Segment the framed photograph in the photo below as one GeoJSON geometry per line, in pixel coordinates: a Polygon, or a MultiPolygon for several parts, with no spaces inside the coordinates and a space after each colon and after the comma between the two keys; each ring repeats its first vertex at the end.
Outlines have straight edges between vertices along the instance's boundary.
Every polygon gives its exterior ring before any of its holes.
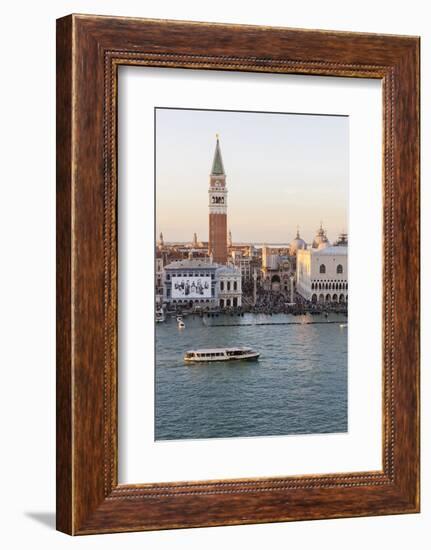
{"type": "Polygon", "coordinates": [[[411,37],[188,22],[73,15],[57,20],[57,528],[69,535],[419,512],[419,38],[411,37]]]}

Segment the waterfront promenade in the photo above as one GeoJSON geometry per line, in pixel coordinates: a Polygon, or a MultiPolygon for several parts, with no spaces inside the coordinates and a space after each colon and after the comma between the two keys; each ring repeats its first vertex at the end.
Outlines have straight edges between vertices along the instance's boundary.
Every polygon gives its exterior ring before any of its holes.
{"type": "Polygon", "coordinates": [[[308,314],[315,316],[326,316],[331,313],[347,316],[348,310],[347,303],[323,303],[313,304],[305,301],[294,303],[286,303],[282,296],[281,299],[267,303],[261,302],[255,305],[244,300],[242,307],[238,308],[212,308],[191,306],[191,307],[178,306],[167,309],[166,314],[176,315],[180,313],[185,314],[191,313],[201,315],[217,315],[224,314],[234,316],[242,315],[246,313],[271,315],[280,314],[287,314],[296,316],[308,314]]]}

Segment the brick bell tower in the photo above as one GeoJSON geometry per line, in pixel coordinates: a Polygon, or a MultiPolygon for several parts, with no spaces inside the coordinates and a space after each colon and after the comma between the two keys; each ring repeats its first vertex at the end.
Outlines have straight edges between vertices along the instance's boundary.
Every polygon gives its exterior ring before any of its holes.
{"type": "Polygon", "coordinates": [[[227,264],[227,199],[226,176],[224,170],[222,159],[218,133],[215,138],[217,138],[216,145],[210,178],[209,193],[209,246],[208,253],[212,256],[214,263],[227,264]]]}

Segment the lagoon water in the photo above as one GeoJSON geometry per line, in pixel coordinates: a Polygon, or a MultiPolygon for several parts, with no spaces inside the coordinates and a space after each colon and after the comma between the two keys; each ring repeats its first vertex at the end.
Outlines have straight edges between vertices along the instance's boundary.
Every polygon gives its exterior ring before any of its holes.
{"type": "Polygon", "coordinates": [[[185,317],[186,329],[178,329],[174,318],[156,325],[155,435],[157,440],[199,438],[259,436],[347,432],[347,329],[339,326],[348,320],[342,315],[319,316],[265,315],[247,314],[243,317],[220,316],[216,318],[185,317]],[[222,347],[249,346],[261,353],[259,361],[186,364],[182,361],[184,353],[188,349],[222,347]]]}

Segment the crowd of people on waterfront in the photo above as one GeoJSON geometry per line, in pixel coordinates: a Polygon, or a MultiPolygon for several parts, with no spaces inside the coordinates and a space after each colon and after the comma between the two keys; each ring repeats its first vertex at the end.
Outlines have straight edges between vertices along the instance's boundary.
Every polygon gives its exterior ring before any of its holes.
{"type": "Polygon", "coordinates": [[[261,291],[257,293],[255,304],[254,297],[243,298],[243,305],[239,307],[212,308],[199,306],[197,307],[187,307],[178,304],[169,311],[173,314],[185,313],[185,312],[202,314],[215,313],[223,313],[235,315],[240,315],[246,313],[264,314],[268,315],[279,314],[283,314],[302,315],[308,313],[312,315],[323,315],[331,313],[338,313],[347,314],[347,303],[327,302],[312,303],[306,300],[296,292],[292,302],[288,302],[286,296],[278,291],[261,291]]]}

